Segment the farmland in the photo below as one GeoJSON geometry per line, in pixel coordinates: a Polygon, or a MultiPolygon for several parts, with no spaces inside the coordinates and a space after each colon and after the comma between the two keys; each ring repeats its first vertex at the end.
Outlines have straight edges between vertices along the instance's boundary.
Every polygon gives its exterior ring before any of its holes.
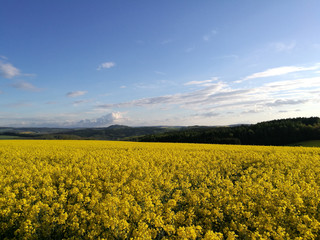
{"type": "Polygon", "coordinates": [[[0,239],[230,239],[314,239],[320,236],[320,148],[280,147],[190,144],[114,142],[110,141],[0,140],[0,239]]]}

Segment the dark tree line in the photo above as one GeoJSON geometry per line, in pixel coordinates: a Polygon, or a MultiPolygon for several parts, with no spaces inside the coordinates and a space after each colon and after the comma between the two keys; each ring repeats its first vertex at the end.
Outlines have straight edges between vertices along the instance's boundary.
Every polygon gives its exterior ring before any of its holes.
{"type": "Polygon", "coordinates": [[[230,127],[206,127],[202,126],[182,127],[132,127],[115,125],[105,128],[64,129],[44,128],[23,128],[19,129],[9,128],[0,128],[0,137],[15,137],[27,139],[83,139],[106,140],[123,140],[153,142],[173,142],[196,143],[233,144],[256,145],[287,145],[296,143],[301,141],[314,140],[320,140],[320,118],[315,117],[309,118],[295,118],[269,121],[251,125],[242,125],[230,127]]]}
{"type": "Polygon", "coordinates": [[[189,127],[183,128],[179,131],[169,132],[144,136],[138,139],[139,141],[152,142],[173,142],[196,143],[232,144],[257,145],[284,145],[293,144],[297,142],[311,140],[320,140],[320,118],[316,117],[309,118],[299,118],[276,120],[264,122],[252,125],[243,125],[232,127],[189,127]]]}

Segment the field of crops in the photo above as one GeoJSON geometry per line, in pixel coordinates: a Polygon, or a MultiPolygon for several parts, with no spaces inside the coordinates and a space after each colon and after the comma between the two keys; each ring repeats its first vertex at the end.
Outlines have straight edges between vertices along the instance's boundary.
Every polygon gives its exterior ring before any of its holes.
{"type": "Polygon", "coordinates": [[[0,140],[0,239],[209,239],[320,239],[320,148],[232,146],[221,145],[140,143],[95,141],[72,141],[0,140]]]}

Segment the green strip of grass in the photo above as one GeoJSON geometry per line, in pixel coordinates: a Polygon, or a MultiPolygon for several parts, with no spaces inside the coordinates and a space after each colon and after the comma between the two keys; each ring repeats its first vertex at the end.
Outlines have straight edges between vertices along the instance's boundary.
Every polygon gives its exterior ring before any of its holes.
{"type": "Polygon", "coordinates": [[[0,135],[0,140],[3,139],[3,140],[8,139],[21,139],[21,137],[17,136],[2,135],[0,135]]]}
{"type": "Polygon", "coordinates": [[[313,140],[309,141],[306,141],[300,142],[293,144],[292,145],[292,146],[296,146],[311,147],[320,147],[320,140],[313,140]]]}

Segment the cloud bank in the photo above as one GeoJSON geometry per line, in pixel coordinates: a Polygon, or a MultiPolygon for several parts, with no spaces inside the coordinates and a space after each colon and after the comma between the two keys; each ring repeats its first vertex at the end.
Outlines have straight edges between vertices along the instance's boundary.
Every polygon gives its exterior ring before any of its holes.
{"type": "MultiPolygon", "coordinates": [[[[196,81],[188,82],[184,85],[195,85],[200,87],[200,89],[184,93],[137,99],[127,102],[99,104],[97,108],[110,110],[121,109],[133,109],[137,107],[141,108],[156,109],[177,109],[181,109],[190,114],[185,117],[200,117],[209,118],[225,116],[231,111],[235,114],[249,114],[265,112],[269,112],[274,108],[282,111],[281,107],[287,108],[301,106],[306,104],[320,102],[320,77],[311,77],[309,78],[302,78],[290,80],[269,82],[256,87],[248,87],[240,88],[235,85],[230,84],[221,81],[214,83],[210,80],[196,81]],[[211,84],[208,86],[205,84],[211,84]]],[[[302,70],[300,67],[298,70],[302,70]]]]}
{"type": "Polygon", "coordinates": [[[111,112],[113,113],[109,113],[101,117],[94,119],[88,119],[82,120],[74,124],[73,125],[73,126],[78,127],[105,127],[109,126],[113,124],[118,124],[124,121],[126,119],[123,117],[123,113],[119,112],[111,112]]]}
{"type": "MultiPolygon", "coordinates": [[[[50,127],[73,128],[85,128],[94,127],[92,128],[99,127],[107,127],[114,124],[121,124],[124,122],[128,121],[128,119],[124,117],[124,113],[118,112],[111,112],[100,117],[93,119],[74,120],[69,120],[61,119],[61,117],[53,118],[45,117],[37,116],[39,117],[13,118],[15,119],[8,118],[4,118],[0,116],[0,124],[3,122],[10,122],[10,125],[6,124],[2,126],[15,127],[50,127]]],[[[20,106],[15,107],[25,107],[28,105],[25,103],[20,103],[20,106]]],[[[67,114],[66,116],[63,116],[63,118],[72,116],[67,114]]]]}

